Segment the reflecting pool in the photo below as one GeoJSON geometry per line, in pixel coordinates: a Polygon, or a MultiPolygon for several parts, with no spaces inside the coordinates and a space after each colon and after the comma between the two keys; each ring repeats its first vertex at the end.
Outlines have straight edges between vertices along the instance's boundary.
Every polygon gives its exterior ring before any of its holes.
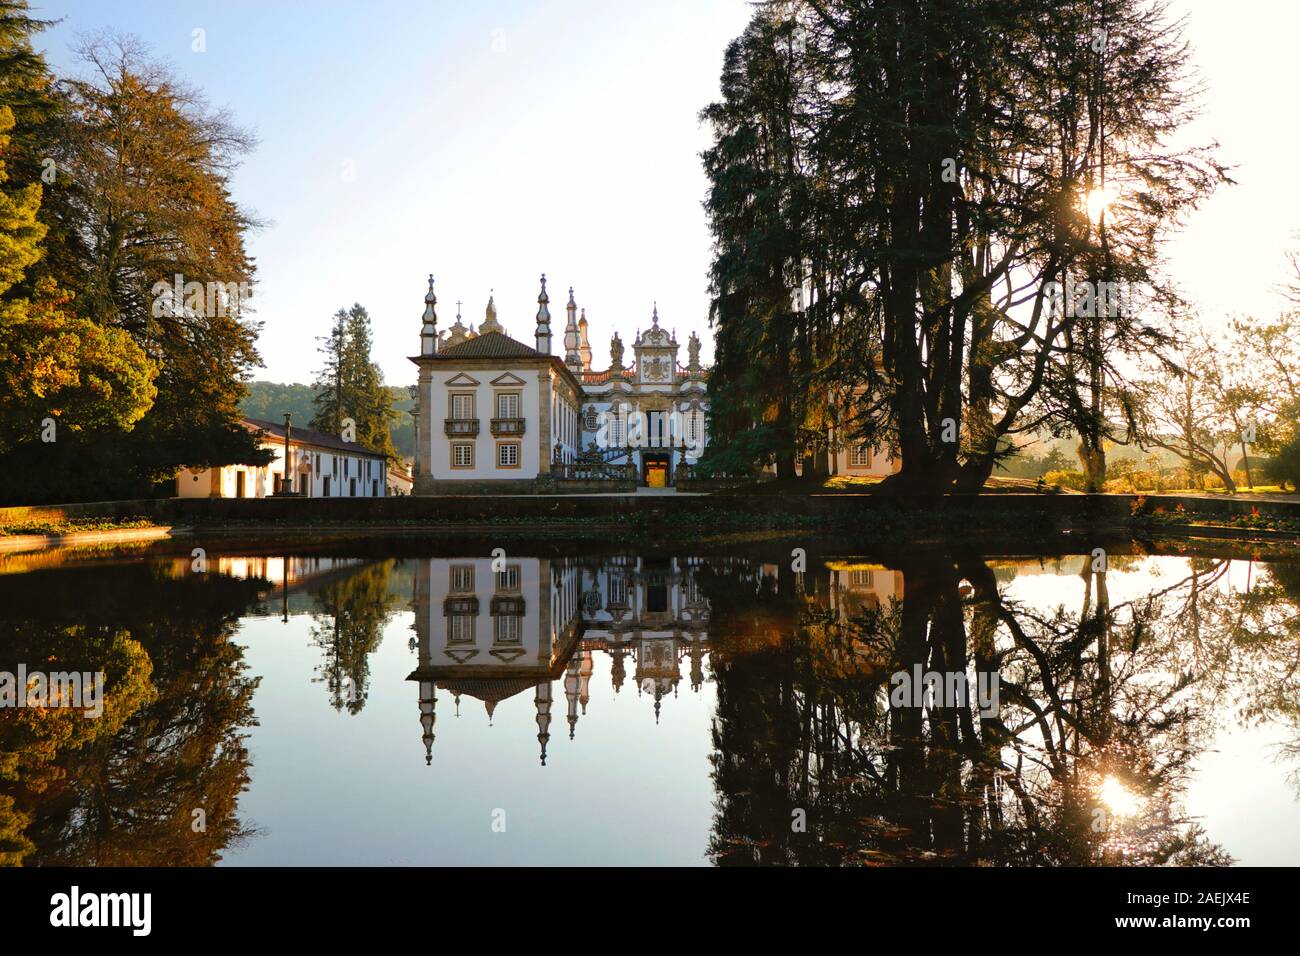
{"type": "Polygon", "coordinates": [[[219,540],[119,554],[17,556],[0,559],[0,691],[4,674],[103,673],[106,687],[98,717],[47,698],[0,708],[0,862],[27,865],[495,864],[1142,865],[1169,863],[1300,864],[1300,562],[1218,555],[1211,546],[1154,554],[1133,546],[1073,555],[979,554],[958,547],[875,555],[828,541],[649,551],[504,541],[357,541],[278,549],[219,540]]]}

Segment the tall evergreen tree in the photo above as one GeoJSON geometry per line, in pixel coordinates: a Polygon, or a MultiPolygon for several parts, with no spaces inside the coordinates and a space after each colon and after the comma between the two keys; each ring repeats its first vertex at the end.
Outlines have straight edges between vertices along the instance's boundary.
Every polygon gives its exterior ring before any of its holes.
{"type": "Polygon", "coordinates": [[[345,420],[351,419],[355,430],[355,441],[365,449],[384,454],[393,461],[399,457],[391,439],[391,428],[398,418],[390,390],[384,385],[382,373],[371,357],[372,337],[370,316],[363,306],[355,304],[349,309],[341,309],[335,313],[329,333],[320,339],[323,364],[316,378],[315,415],[311,423],[314,428],[340,435],[345,433],[345,420]]]}
{"type": "Polygon", "coordinates": [[[60,184],[57,167],[51,163],[52,147],[62,135],[66,112],[44,57],[34,50],[32,40],[38,33],[50,26],[51,22],[32,17],[28,0],[0,0],[0,103],[12,110],[14,123],[5,157],[9,183],[20,188],[40,181],[45,187],[43,199],[47,206],[60,184]]]}
{"type": "Polygon", "coordinates": [[[805,284],[802,230],[809,214],[804,149],[800,133],[799,97],[802,79],[796,56],[796,24],[761,10],[741,36],[728,47],[722,77],[722,100],[706,108],[700,115],[715,128],[715,144],[702,155],[711,184],[706,206],[717,242],[711,274],[712,305],[711,322],[716,328],[715,361],[709,385],[715,443],[708,460],[719,470],[742,471],[754,463],[775,463],[779,478],[793,478],[807,389],[805,379],[810,358],[800,292],[805,284]]]}
{"type": "Polygon", "coordinates": [[[358,304],[349,311],[348,329],[349,337],[348,373],[355,383],[354,389],[356,396],[355,414],[358,442],[368,449],[385,455],[394,462],[398,457],[391,438],[391,430],[398,417],[394,409],[391,391],[385,386],[382,371],[371,358],[372,344],[371,320],[366,310],[358,304]]]}
{"type": "Polygon", "coordinates": [[[341,434],[344,420],[355,403],[347,376],[348,328],[348,310],[340,309],[334,314],[328,335],[318,339],[320,344],[318,350],[322,356],[322,369],[317,373],[314,385],[316,392],[314,399],[315,414],[311,422],[311,427],[333,434],[341,434]]]}
{"type": "MultiPolygon", "coordinates": [[[[885,485],[923,493],[980,488],[1016,433],[1045,427],[1082,433],[1094,472],[1115,411],[1132,419],[1126,367],[1133,356],[1168,349],[1178,299],[1162,276],[1159,245],[1169,228],[1228,176],[1209,150],[1168,147],[1190,112],[1186,48],[1161,3],[1142,0],[1019,0],[993,5],[975,0],[795,0],[758,4],[752,24],[727,52],[720,102],[704,112],[716,137],[705,157],[716,251],[713,270],[720,364],[714,436],[721,450],[756,433],[750,422],[801,420],[795,448],[817,442],[813,413],[827,397],[850,411],[838,434],[890,446],[901,459],[901,473],[885,485]],[[1144,314],[1054,308],[1053,282],[1132,284],[1144,314]],[[1103,188],[1115,192],[1107,214],[1094,220],[1088,208],[1103,188]]],[[[758,442],[753,457],[770,459],[772,442],[758,442]]]]}

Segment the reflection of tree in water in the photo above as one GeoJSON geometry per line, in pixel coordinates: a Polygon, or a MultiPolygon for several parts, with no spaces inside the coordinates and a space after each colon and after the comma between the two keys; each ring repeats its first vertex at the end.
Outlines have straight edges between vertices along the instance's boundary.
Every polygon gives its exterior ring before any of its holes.
{"type": "Polygon", "coordinates": [[[237,817],[237,801],[250,779],[244,729],[256,724],[250,703],[257,681],[247,676],[241,649],[230,640],[241,612],[255,599],[259,584],[204,573],[167,578],[149,564],[103,568],[81,568],[0,577],[0,655],[7,668],[22,660],[31,668],[106,671],[107,688],[105,717],[95,721],[67,711],[10,711],[0,715],[0,852],[5,862],[43,865],[208,865],[252,832],[237,817]]]}
{"type": "Polygon", "coordinates": [[[1191,764],[1224,718],[1222,694],[1243,688],[1254,701],[1283,659],[1295,667],[1295,632],[1265,631],[1251,649],[1225,623],[1244,601],[1257,602],[1254,616],[1281,615],[1296,626],[1294,594],[1237,594],[1219,587],[1227,563],[1192,559],[1190,573],[1142,599],[1111,606],[1106,573],[1082,566],[1081,607],[1045,609],[1011,601],[998,590],[993,569],[982,561],[949,555],[903,566],[903,598],[841,619],[832,608],[829,570],[814,562],[798,583],[792,573],[764,579],[739,573],[706,576],[703,584],[711,602],[718,709],[714,725],[716,813],[710,852],[719,863],[979,863],[996,865],[1221,864],[1230,860],[1180,808],[1191,764]],[[890,675],[914,667],[929,671],[998,672],[1001,691],[996,712],[983,716],[972,699],[963,708],[942,700],[923,709],[890,703],[890,675]]]}
{"type": "Polygon", "coordinates": [[[350,714],[359,713],[365,705],[369,684],[369,655],[377,650],[383,638],[383,629],[397,608],[400,598],[389,591],[390,575],[397,562],[391,559],[370,564],[343,579],[327,582],[312,591],[317,610],[313,612],[312,640],[324,651],[324,659],[317,671],[317,680],[325,683],[331,704],[337,711],[346,708],[350,714]]]}
{"type": "MultiPolygon", "coordinates": [[[[1219,595],[1207,614],[1213,630],[1224,630],[1231,638],[1228,652],[1224,653],[1224,694],[1232,699],[1244,721],[1251,723],[1276,722],[1286,727],[1286,740],[1278,747],[1277,757],[1280,764],[1289,767],[1288,782],[1300,798],[1300,561],[1269,563],[1250,589],[1219,595]]],[[[1259,574],[1252,563],[1251,574],[1259,574]]]]}

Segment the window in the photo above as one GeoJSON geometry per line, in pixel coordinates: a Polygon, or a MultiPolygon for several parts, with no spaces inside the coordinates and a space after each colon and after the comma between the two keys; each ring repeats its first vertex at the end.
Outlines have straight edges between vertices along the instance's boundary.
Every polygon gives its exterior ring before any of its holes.
{"type": "Polygon", "coordinates": [[[330,485],[331,477],[327,475],[323,477],[323,489],[322,494],[326,497],[330,496],[330,485]]]}
{"type": "Polygon", "coordinates": [[[598,416],[594,408],[589,408],[585,418],[584,426],[587,431],[594,432],[598,429],[599,425],[598,416]]]}
{"type": "Polygon", "coordinates": [[[475,418],[474,407],[474,393],[452,393],[451,398],[451,418],[455,420],[471,420],[475,418]]]}
{"type": "Polygon", "coordinates": [[[474,565],[453,565],[450,569],[450,591],[457,593],[474,593],[474,565]]]}
{"type": "Polygon", "coordinates": [[[498,453],[498,459],[497,463],[499,468],[515,468],[519,467],[519,453],[520,447],[518,443],[510,442],[498,443],[497,449],[498,453]]]}
{"type": "Polygon", "coordinates": [[[612,418],[610,432],[610,444],[615,447],[624,445],[624,423],[619,407],[615,405],[611,410],[612,418]]]}
{"type": "Polygon", "coordinates": [[[666,584],[648,584],[645,589],[645,610],[650,613],[662,613],[667,611],[668,605],[668,590],[666,584]]]}
{"type": "Polygon", "coordinates": [[[496,573],[496,579],[495,583],[497,591],[505,591],[518,592],[520,585],[520,565],[508,565],[505,569],[496,573]]]}
{"type": "Polygon", "coordinates": [[[496,394],[496,418],[519,418],[520,395],[516,392],[501,392],[496,394]]]}
{"type": "Polygon", "coordinates": [[[854,570],[850,572],[850,582],[852,587],[871,587],[872,583],[872,572],[868,570],[854,570]]]}
{"type": "Polygon", "coordinates": [[[623,606],[626,604],[627,592],[626,582],[622,575],[616,574],[610,577],[608,583],[608,604],[615,606],[623,606]]]}
{"type": "Polygon", "coordinates": [[[849,463],[851,467],[870,467],[872,463],[872,450],[870,446],[865,444],[852,447],[850,453],[849,463]]]}
{"type": "Polygon", "coordinates": [[[650,411],[648,414],[648,425],[649,429],[648,444],[653,447],[660,447],[664,446],[664,425],[665,413],[662,411],[650,411]]]}
{"type": "Polygon", "coordinates": [[[355,498],[357,491],[357,480],[358,479],[354,478],[349,479],[350,483],[349,490],[349,495],[355,498]]]}
{"type": "Polygon", "coordinates": [[[371,497],[378,497],[378,479],[371,479],[371,497]]]}
{"type": "Polygon", "coordinates": [[[465,442],[456,442],[451,445],[451,468],[474,468],[474,444],[465,442]]]}
{"type": "Polygon", "coordinates": [[[516,615],[502,615],[493,617],[494,644],[519,644],[521,640],[521,618],[516,615]]]}
{"type": "Polygon", "coordinates": [[[691,412],[689,419],[689,429],[688,434],[689,440],[693,442],[698,441],[699,437],[699,429],[700,417],[698,412],[691,412]]]}
{"type": "Polygon", "coordinates": [[[453,614],[448,617],[448,642],[452,644],[472,644],[475,640],[475,626],[476,616],[468,614],[453,614]]]}

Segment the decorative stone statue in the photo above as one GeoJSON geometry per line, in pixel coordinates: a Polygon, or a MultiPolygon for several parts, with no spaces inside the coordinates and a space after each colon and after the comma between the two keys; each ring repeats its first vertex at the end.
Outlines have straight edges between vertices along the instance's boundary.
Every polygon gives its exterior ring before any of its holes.
{"type": "Polygon", "coordinates": [[[616,369],[621,369],[623,365],[624,346],[617,332],[616,331],[611,341],[611,349],[610,353],[611,361],[611,368],[616,369]]]}
{"type": "Polygon", "coordinates": [[[688,344],[689,367],[694,369],[699,367],[699,363],[701,343],[695,332],[691,332],[688,344]]]}

